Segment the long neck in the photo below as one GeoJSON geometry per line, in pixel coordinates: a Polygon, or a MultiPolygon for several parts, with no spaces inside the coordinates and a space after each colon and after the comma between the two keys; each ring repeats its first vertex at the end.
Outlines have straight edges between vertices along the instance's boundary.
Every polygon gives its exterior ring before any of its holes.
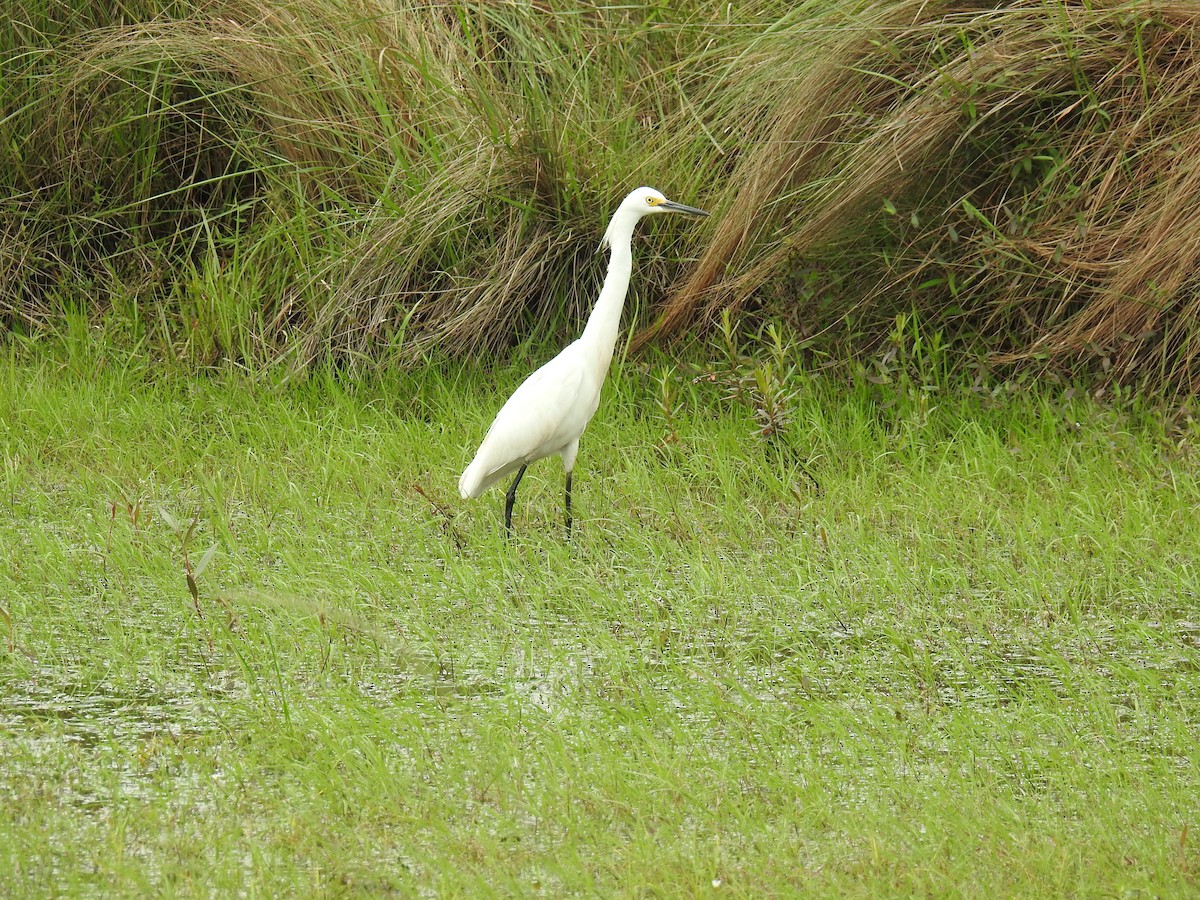
{"type": "Polygon", "coordinates": [[[602,376],[609,366],[615,348],[624,303],[632,271],[632,256],[631,241],[636,219],[626,219],[618,213],[605,235],[611,250],[608,270],[601,291],[578,343],[587,346],[597,367],[597,373],[602,376]]]}

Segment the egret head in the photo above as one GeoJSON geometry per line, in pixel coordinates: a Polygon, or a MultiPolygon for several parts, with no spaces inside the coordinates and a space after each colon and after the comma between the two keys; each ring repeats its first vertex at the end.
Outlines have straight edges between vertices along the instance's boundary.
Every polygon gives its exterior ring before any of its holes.
{"type": "Polygon", "coordinates": [[[690,216],[709,216],[706,211],[669,200],[662,192],[650,187],[639,187],[628,194],[617,209],[601,242],[601,249],[611,246],[611,239],[615,229],[622,226],[630,228],[644,216],[665,213],[680,213],[690,216]]]}
{"type": "Polygon", "coordinates": [[[692,216],[709,216],[706,211],[675,202],[668,199],[658,190],[648,187],[639,187],[630,193],[621,204],[621,209],[629,208],[638,211],[640,216],[663,213],[680,213],[692,216]]]}

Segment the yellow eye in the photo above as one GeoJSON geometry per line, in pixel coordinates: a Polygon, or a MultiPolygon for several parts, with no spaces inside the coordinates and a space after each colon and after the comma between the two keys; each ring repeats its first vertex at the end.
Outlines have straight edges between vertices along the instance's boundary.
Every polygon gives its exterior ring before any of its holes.
{"type": "Polygon", "coordinates": [[[661,203],[662,199],[654,196],[650,196],[646,198],[647,204],[651,206],[655,206],[661,203]]]}

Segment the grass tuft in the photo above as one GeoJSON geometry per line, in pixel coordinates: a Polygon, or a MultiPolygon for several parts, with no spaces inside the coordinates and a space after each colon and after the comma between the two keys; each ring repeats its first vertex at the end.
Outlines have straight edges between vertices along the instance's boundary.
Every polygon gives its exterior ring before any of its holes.
{"type": "MultiPolygon", "coordinates": [[[[1194,271],[1198,266],[1193,185],[1200,134],[1192,124],[1198,104],[1196,24],[1200,8],[1191,3],[1058,5],[1035,2],[988,4],[966,10],[958,4],[911,2],[840,8],[815,15],[817,37],[797,53],[793,32],[783,27],[759,34],[728,68],[757,92],[760,116],[749,120],[745,151],[715,206],[722,211],[711,243],[647,336],[679,330],[720,310],[741,308],[764,290],[800,319],[823,314],[810,328],[833,327],[850,310],[866,311],[876,336],[892,316],[917,304],[931,321],[981,327],[1001,359],[1092,359],[1121,379],[1198,385],[1194,271]],[[826,285],[816,303],[789,291],[798,270],[817,260],[845,279],[860,259],[859,285],[840,291],[826,285]]],[[[732,119],[743,102],[736,89],[722,95],[724,118],[732,119]]]]}

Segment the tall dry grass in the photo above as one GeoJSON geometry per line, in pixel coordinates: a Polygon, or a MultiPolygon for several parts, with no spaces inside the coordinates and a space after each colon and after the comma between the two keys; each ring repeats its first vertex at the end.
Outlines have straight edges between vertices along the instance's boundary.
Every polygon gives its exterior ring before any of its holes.
{"type": "Polygon", "coordinates": [[[722,196],[723,214],[700,261],[642,339],[679,331],[724,309],[750,304],[765,285],[809,259],[853,255],[882,231],[892,234],[891,255],[851,301],[888,317],[893,310],[916,307],[933,319],[969,316],[1013,358],[1098,359],[1122,377],[1147,377],[1195,387],[1200,381],[1197,279],[1200,225],[1200,3],[1055,3],[1030,1],[998,4],[904,2],[874,5],[837,27],[838,13],[827,17],[820,49],[797,56],[778,32],[765,35],[744,55],[747,67],[776,73],[760,139],[751,141],[722,196]]]}
{"type": "Polygon", "coordinates": [[[763,306],[820,328],[852,313],[866,332],[913,308],[938,326],[967,323],[1002,357],[1099,361],[1116,375],[1195,386],[1200,375],[1196,238],[1198,2],[882,2],[647,5],[487,2],[422,5],[386,0],[147,0],[66,11],[43,0],[3,0],[0,57],[0,316],[15,329],[49,328],[66,308],[126,321],[173,353],[202,361],[414,360],[427,351],[466,353],[501,347],[523,334],[555,335],[573,329],[594,295],[604,264],[593,252],[607,214],[627,188],[647,182],[718,213],[704,228],[662,232],[640,253],[637,309],[659,303],[642,342],[701,327],[721,310],[763,306]]]}
{"type": "MultiPolygon", "coordinates": [[[[586,310],[602,272],[593,255],[608,211],[630,185],[646,179],[685,197],[696,193],[699,175],[674,163],[687,155],[690,132],[672,125],[687,103],[682,82],[661,90],[675,59],[693,52],[704,32],[657,25],[655,7],[528,6],[513,3],[425,4],[299,0],[283,4],[240,1],[147,5],[75,23],[53,20],[58,8],[8,0],[33,26],[7,43],[4,84],[17,85],[3,119],[6,259],[0,262],[0,314],[35,327],[52,320],[66,303],[130,309],[176,335],[177,350],[202,358],[286,356],[302,365],[320,356],[375,357],[392,347],[408,357],[432,347],[457,353],[507,343],[518,329],[536,331],[571,323],[586,310]]],[[[647,283],[660,285],[677,278],[677,253],[647,260],[647,283]]]]}

